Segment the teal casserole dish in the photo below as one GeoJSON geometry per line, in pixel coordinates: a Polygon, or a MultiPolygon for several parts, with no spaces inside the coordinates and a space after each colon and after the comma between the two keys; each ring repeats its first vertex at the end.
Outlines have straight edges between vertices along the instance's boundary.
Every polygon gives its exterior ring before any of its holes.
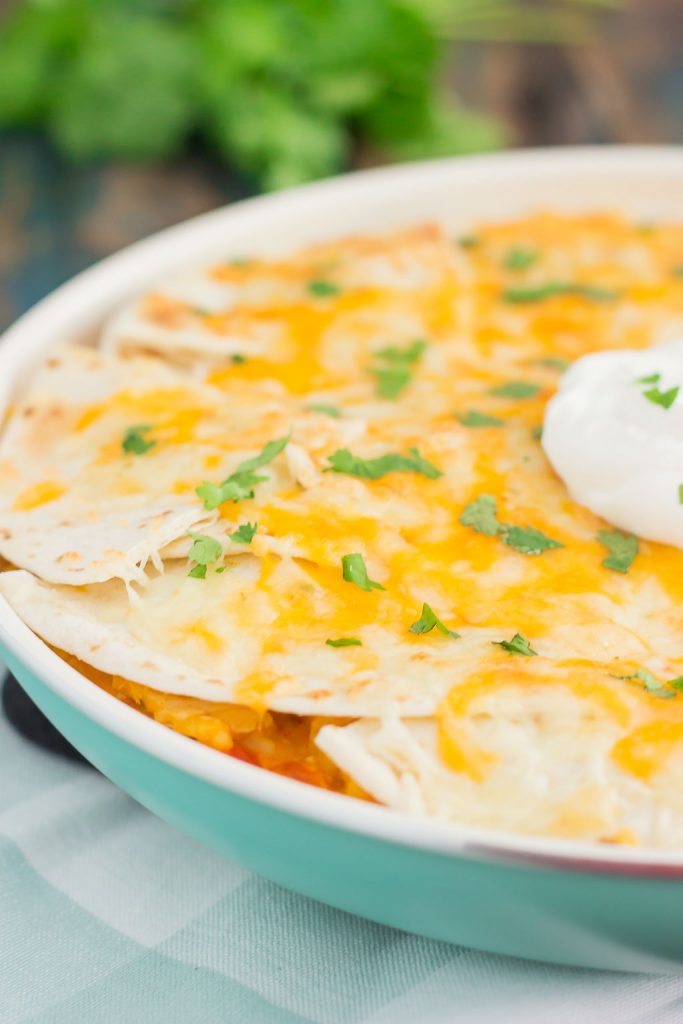
{"type": "MultiPolygon", "coordinates": [[[[274,881],[349,912],[420,934],[495,952],[562,963],[627,970],[676,970],[683,959],[683,853],[524,837],[415,818],[309,787],[222,755],[157,724],[93,685],[41,642],[4,602],[0,602],[0,651],[26,691],[65,736],[112,781],[165,820],[274,881]]],[[[7,333],[0,347],[0,409],[5,409],[40,357],[67,340],[87,340],[117,306],[160,276],[231,251],[267,251],[279,239],[292,246],[356,231],[370,232],[435,217],[467,230],[473,221],[510,217],[542,206],[564,211],[614,207],[643,222],[674,216],[683,208],[683,155],[665,148],[555,151],[438,162],[367,172],[240,204],[194,220],[130,248],[68,283],[26,315],[7,333]]]]}

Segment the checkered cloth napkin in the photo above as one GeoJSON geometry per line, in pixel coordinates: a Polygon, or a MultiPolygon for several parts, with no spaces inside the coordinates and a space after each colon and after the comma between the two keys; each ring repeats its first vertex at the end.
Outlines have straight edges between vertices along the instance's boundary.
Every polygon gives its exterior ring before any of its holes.
{"type": "Polygon", "coordinates": [[[0,1023],[7,1024],[299,1024],[577,1024],[679,1024],[683,1019],[683,979],[611,974],[540,965],[474,952],[375,925],[283,890],[206,849],[152,816],[93,770],[32,747],[0,719],[0,1023]]]}

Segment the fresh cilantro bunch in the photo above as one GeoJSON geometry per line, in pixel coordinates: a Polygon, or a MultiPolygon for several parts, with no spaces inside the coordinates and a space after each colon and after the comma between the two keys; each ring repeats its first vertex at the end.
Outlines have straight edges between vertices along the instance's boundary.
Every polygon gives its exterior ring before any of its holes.
{"type": "MultiPolygon", "coordinates": [[[[479,23],[488,35],[520,5],[514,0],[484,0],[476,6],[462,0],[443,3],[434,0],[258,0],[14,0],[0,22],[0,126],[40,124],[69,158],[157,159],[178,154],[191,136],[201,136],[232,165],[266,187],[281,187],[343,169],[358,141],[399,159],[491,149],[502,141],[497,125],[460,108],[438,84],[449,35],[476,36],[479,23]]],[[[589,0],[564,0],[575,7],[589,0]]]]}

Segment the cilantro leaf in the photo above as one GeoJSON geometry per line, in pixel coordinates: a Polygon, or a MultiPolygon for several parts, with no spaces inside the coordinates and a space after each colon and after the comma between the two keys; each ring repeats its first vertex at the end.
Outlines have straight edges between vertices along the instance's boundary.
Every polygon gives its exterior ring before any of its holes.
{"type": "Polygon", "coordinates": [[[498,519],[496,497],[483,493],[475,501],[468,504],[459,518],[460,523],[488,536],[499,536],[506,545],[521,553],[528,555],[538,555],[547,550],[564,547],[562,543],[550,538],[534,527],[522,527],[504,523],[498,519]]]}
{"type": "Polygon", "coordinates": [[[666,391],[661,391],[656,385],[654,387],[643,392],[643,397],[666,410],[670,408],[676,400],[680,390],[680,386],[676,386],[666,391]]]}
{"type": "Polygon", "coordinates": [[[531,435],[534,440],[541,441],[543,434],[543,425],[539,424],[532,428],[531,435]]]}
{"type": "Polygon", "coordinates": [[[643,384],[656,384],[660,381],[661,377],[661,373],[654,373],[649,375],[641,377],[636,380],[636,383],[643,384]]]}
{"type": "Polygon", "coordinates": [[[601,562],[604,567],[623,574],[627,573],[639,552],[639,543],[637,537],[631,534],[625,534],[617,530],[601,529],[597,535],[597,539],[607,550],[610,554],[601,562]]]}
{"type": "Polygon", "coordinates": [[[482,494],[474,501],[468,504],[458,519],[462,525],[473,528],[476,532],[491,536],[497,535],[501,529],[502,525],[497,517],[497,502],[494,496],[487,494],[482,494]]]}
{"type": "Polygon", "coordinates": [[[229,501],[237,502],[254,497],[254,488],[256,484],[265,481],[267,477],[256,474],[254,470],[262,467],[273,461],[285,448],[289,440],[289,435],[267,443],[258,455],[239,464],[235,472],[218,485],[206,480],[196,488],[196,494],[202,499],[205,509],[212,510],[229,501]]]}
{"type": "Polygon", "coordinates": [[[329,280],[317,279],[309,282],[307,286],[308,293],[316,297],[330,297],[339,293],[341,288],[329,280]]]}
{"type": "Polygon", "coordinates": [[[247,361],[247,357],[240,353],[233,353],[230,357],[231,362],[235,365],[244,365],[247,361]]]}
{"type": "Polygon", "coordinates": [[[495,427],[502,426],[504,421],[497,417],[493,416],[474,410],[469,410],[463,414],[456,414],[459,422],[464,426],[473,428],[486,427],[495,427]]]}
{"type": "Polygon", "coordinates": [[[644,669],[638,669],[633,673],[626,675],[614,677],[625,680],[638,680],[643,683],[644,687],[651,695],[661,699],[671,699],[677,696],[677,690],[681,689],[682,681],[681,677],[676,678],[668,683],[662,684],[648,671],[644,669]]]}
{"type": "Polygon", "coordinates": [[[423,603],[421,615],[409,628],[411,632],[418,635],[427,633],[436,628],[440,633],[453,639],[459,638],[459,634],[445,626],[445,625],[437,616],[432,609],[427,603],[423,603]]]}
{"type": "Polygon", "coordinates": [[[501,641],[492,641],[494,645],[499,646],[504,650],[511,654],[516,654],[528,656],[538,656],[538,653],[531,646],[530,641],[525,638],[522,634],[516,633],[510,641],[505,640],[501,641]]]}
{"type": "Polygon", "coordinates": [[[457,244],[461,247],[467,249],[476,247],[479,243],[479,240],[477,236],[473,234],[467,234],[460,236],[457,240],[457,244]]]}
{"type": "Polygon", "coordinates": [[[237,543],[250,544],[258,528],[258,523],[257,522],[241,524],[235,532],[229,535],[232,542],[237,543]]]}
{"type": "Polygon", "coordinates": [[[157,442],[153,440],[147,440],[143,435],[153,429],[153,425],[146,424],[131,427],[126,430],[122,442],[122,448],[125,453],[129,454],[142,455],[146,453],[156,446],[157,442]]]}
{"type": "Polygon", "coordinates": [[[497,397],[510,398],[523,400],[535,397],[541,389],[540,385],[532,382],[522,381],[511,381],[491,389],[489,393],[497,397]]]}
{"type": "Polygon", "coordinates": [[[682,483],[678,485],[678,501],[680,505],[683,505],[683,483],[682,483]]]}
{"type": "Polygon", "coordinates": [[[236,472],[233,476],[236,476],[245,472],[261,468],[274,460],[284,449],[290,440],[290,436],[287,435],[281,438],[268,442],[259,454],[252,459],[246,460],[238,465],[236,472]]]}
{"type": "Polygon", "coordinates": [[[504,301],[515,304],[537,302],[553,297],[565,295],[571,295],[595,301],[612,301],[619,297],[618,292],[612,289],[595,285],[585,285],[568,282],[548,282],[544,284],[514,287],[505,289],[502,294],[504,301]]]}
{"type": "Polygon", "coordinates": [[[222,557],[223,549],[219,541],[206,535],[189,531],[189,536],[193,539],[193,543],[188,554],[188,559],[197,563],[188,575],[194,578],[204,579],[206,576],[207,566],[217,561],[222,557]]]}
{"type": "Polygon", "coordinates": [[[328,639],[325,641],[326,645],[334,648],[338,648],[354,646],[362,646],[362,641],[356,637],[344,637],[336,639],[328,639]]]}
{"type": "Polygon", "coordinates": [[[563,544],[548,537],[539,530],[533,527],[524,527],[504,525],[500,531],[505,544],[521,553],[529,555],[537,555],[546,550],[562,548],[563,544]]]}
{"type": "Polygon", "coordinates": [[[366,479],[375,480],[393,472],[414,472],[435,480],[444,474],[431,463],[420,455],[418,449],[410,448],[410,457],[394,454],[386,454],[373,459],[367,460],[353,454],[347,449],[339,449],[330,456],[328,460],[330,464],[328,471],[351,475],[366,479]]]}
{"type": "Polygon", "coordinates": [[[341,412],[336,406],[320,403],[322,404],[311,404],[306,407],[308,411],[316,412],[320,414],[328,416],[332,418],[341,418],[341,412]]]}
{"type": "Polygon", "coordinates": [[[374,352],[374,358],[380,361],[380,365],[371,366],[369,372],[375,377],[378,397],[389,399],[397,399],[411,381],[414,366],[420,358],[426,346],[426,342],[418,338],[404,349],[393,346],[389,346],[374,352]]]}
{"type": "Polygon", "coordinates": [[[537,365],[556,370],[561,373],[565,371],[570,367],[571,363],[569,360],[556,356],[548,356],[537,360],[537,365]]]}
{"type": "Polygon", "coordinates": [[[506,253],[503,260],[503,265],[506,269],[513,270],[523,270],[532,266],[538,260],[538,253],[535,249],[527,248],[511,248],[506,253]]]}
{"type": "Polygon", "coordinates": [[[374,589],[381,590],[387,589],[380,584],[369,579],[365,563],[362,554],[358,553],[353,553],[342,556],[342,565],[343,579],[348,582],[353,583],[361,589],[368,592],[374,589]]]}

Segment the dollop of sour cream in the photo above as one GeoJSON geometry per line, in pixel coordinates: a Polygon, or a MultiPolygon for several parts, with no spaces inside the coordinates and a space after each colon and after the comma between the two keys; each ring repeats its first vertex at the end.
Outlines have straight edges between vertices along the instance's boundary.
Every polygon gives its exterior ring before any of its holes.
{"type": "Polygon", "coordinates": [[[683,548],[683,339],[644,350],[604,351],[581,358],[564,374],[558,393],[547,405],[541,443],[552,465],[566,485],[572,498],[620,529],[641,537],[683,548]]]}

